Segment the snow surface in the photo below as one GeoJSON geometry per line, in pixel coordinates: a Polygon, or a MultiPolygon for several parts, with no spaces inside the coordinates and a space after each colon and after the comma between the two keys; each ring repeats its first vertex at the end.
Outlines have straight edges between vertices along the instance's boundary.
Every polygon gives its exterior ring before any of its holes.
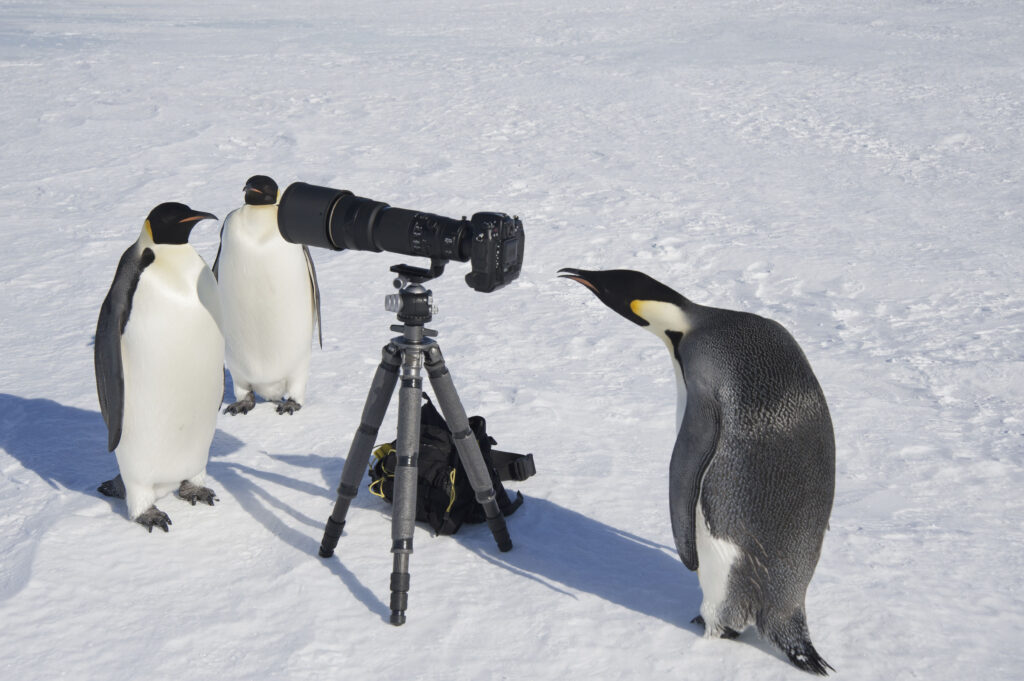
{"type": "MultiPolygon", "coordinates": [[[[666,478],[673,437],[674,385],[663,345],[605,308],[583,287],[554,277],[558,267],[641,269],[703,304],[751,311],[780,320],[799,339],[829,398],[837,436],[837,491],[830,530],[807,600],[813,642],[843,679],[1023,678],[1024,245],[1021,208],[1024,133],[1024,5],[1019,0],[533,1],[214,3],[0,1],[0,6],[0,206],[4,245],[0,263],[0,675],[5,679],[796,679],[807,678],[748,630],[738,641],[704,640],[690,620],[699,610],[700,586],[675,556],[668,522],[666,478]],[[501,555],[483,525],[435,539],[418,527],[407,625],[388,625],[389,506],[361,491],[334,560],[315,556],[347,448],[393,317],[382,310],[396,254],[315,251],[323,299],[325,347],[314,351],[307,405],[292,418],[263,404],[246,417],[221,416],[208,467],[218,506],[192,507],[168,496],[158,503],[175,522],[169,534],[145,532],[94,488],[116,471],[95,396],[91,342],[98,310],[118,261],[154,204],[174,199],[224,216],[241,202],[242,183],[256,173],[341,187],[398,206],[457,216],[487,209],[519,214],[528,234],[523,276],[489,296],[467,288],[460,263],[432,285],[440,311],[433,324],[468,412],[483,414],[502,448],[535,453],[539,474],[520,485],[527,502],[508,522],[516,549],[501,555]]],[[[212,263],[219,229],[206,221],[192,235],[198,251],[212,263]]],[[[394,431],[394,404],[381,432],[394,431]]]]}

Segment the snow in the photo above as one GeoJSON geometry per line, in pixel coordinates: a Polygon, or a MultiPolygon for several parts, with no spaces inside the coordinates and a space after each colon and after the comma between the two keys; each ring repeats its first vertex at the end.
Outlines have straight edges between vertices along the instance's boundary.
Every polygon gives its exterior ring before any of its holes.
{"type": "MultiPolygon", "coordinates": [[[[814,644],[844,679],[1018,679],[1024,676],[1024,501],[1024,245],[1021,208],[1024,139],[1024,7],[1016,0],[811,0],[476,2],[153,3],[0,1],[0,202],[4,247],[0,262],[0,670],[10,679],[164,679],[193,674],[214,679],[530,679],[807,678],[749,630],[737,641],[703,640],[690,620],[700,608],[700,586],[675,555],[668,521],[666,478],[674,434],[674,383],[663,345],[605,308],[584,288],[555,277],[558,267],[641,269],[698,302],[777,318],[799,339],[828,397],[837,435],[837,491],[830,531],[806,602],[814,644]],[[477,294],[461,281],[469,266],[455,263],[431,286],[440,309],[433,323],[467,412],[484,415],[501,448],[535,453],[538,475],[518,485],[527,501],[508,521],[515,549],[502,555],[483,525],[436,539],[418,525],[407,625],[387,625],[391,508],[363,490],[356,499],[335,559],[315,555],[373,371],[394,319],[383,308],[397,254],[314,251],[323,296],[324,350],[314,349],[307,404],[291,418],[264,404],[245,417],[220,416],[208,468],[218,505],[195,508],[168,496],[157,504],[174,520],[170,533],[147,534],[94,488],[117,472],[95,396],[91,341],[99,308],[119,258],[154,205],[172,199],[223,216],[240,204],[244,180],[256,173],[340,187],[398,206],[454,216],[490,209],[522,216],[528,240],[522,277],[497,293],[477,294]]],[[[193,232],[193,245],[212,264],[218,227],[206,221],[193,232]]],[[[385,420],[381,440],[393,438],[397,399],[385,420]]]]}

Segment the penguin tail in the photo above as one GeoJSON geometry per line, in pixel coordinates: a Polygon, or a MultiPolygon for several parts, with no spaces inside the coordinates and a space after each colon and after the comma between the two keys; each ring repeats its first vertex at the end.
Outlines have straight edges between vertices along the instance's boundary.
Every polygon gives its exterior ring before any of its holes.
{"type": "Polygon", "coordinates": [[[829,670],[835,672],[834,668],[825,660],[818,653],[811,642],[803,608],[789,618],[779,621],[758,621],[758,630],[785,654],[794,666],[804,671],[822,676],[827,676],[829,670]]]}

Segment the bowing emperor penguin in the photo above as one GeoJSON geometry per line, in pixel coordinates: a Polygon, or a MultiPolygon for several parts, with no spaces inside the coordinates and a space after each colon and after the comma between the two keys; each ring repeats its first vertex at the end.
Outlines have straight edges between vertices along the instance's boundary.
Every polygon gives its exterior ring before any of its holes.
{"type": "Polygon", "coordinates": [[[171,519],[153,503],[176,487],[181,498],[195,505],[198,500],[213,506],[216,493],[202,485],[223,392],[224,341],[220,328],[220,305],[213,273],[187,240],[196,222],[217,217],[179,203],[162,203],[150,211],[138,240],[122,254],[112,285],[100,309],[96,333],[94,362],[100,408],[108,430],[108,449],[115,452],[120,475],[100,486],[101,493],[126,499],[129,517],[152,531],[154,525],[167,531],[171,519]]]}
{"type": "MultiPolygon", "coordinates": [[[[304,401],[311,354],[312,335],[320,320],[320,299],[315,269],[307,246],[287,242],[279,233],[277,219],[277,184],[269,177],[258,175],[250,178],[244,188],[245,204],[228,215],[222,226],[219,250],[213,268],[222,300],[223,326],[227,347],[226,362],[233,381],[235,402],[225,407],[225,414],[246,414],[254,407],[256,394],[276,403],[278,414],[294,414],[304,401]]],[[[322,330],[318,340],[322,348],[322,330]]]]}
{"type": "Polygon", "coordinates": [[[805,594],[820,554],[834,496],[835,452],[833,429],[823,393],[799,345],[779,323],[756,315],[698,305],[643,273],[627,270],[590,271],[566,268],[559,271],[590,289],[607,307],[658,336],[669,348],[678,388],[676,423],[678,433],[671,459],[669,474],[672,533],[683,564],[697,573],[704,597],[696,623],[705,625],[705,636],[734,638],[751,623],[800,669],[825,676],[831,666],[817,653],[810,640],[805,612],[805,594]]]}

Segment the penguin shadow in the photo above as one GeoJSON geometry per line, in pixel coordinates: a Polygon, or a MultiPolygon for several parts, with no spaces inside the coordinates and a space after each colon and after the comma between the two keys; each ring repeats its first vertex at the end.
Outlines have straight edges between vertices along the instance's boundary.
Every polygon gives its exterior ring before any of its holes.
{"type": "MultiPolygon", "coordinates": [[[[64,488],[106,500],[115,512],[126,514],[126,507],[123,500],[105,497],[95,490],[99,484],[114,477],[118,471],[115,456],[107,450],[107,431],[100,412],[67,406],[45,398],[30,399],[0,392],[0,448],[19,461],[25,469],[35,473],[54,489],[64,488]]],[[[241,448],[243,443],[219,429],[215,435],[211,451],[222,455],[241,448]]]]}
{"type": "MultiPolygon", "coordinates": [[[[210,462],[210,472],[232,495],[241,508],[264,527],[268,533],[310,559],[318,561],[341,581],[348,589],[370,612],[375,613],[384,621],[389,620],[390,606],[369,588],[335,556],[325,559],[319,556],[320,541],[331,508],[325,502],[323,518],[313,518],[281,500],[281,494],[274,493],[273,486],[282,487],[315,497],[332,500],[336,498],[333,490],[337,485],[344,462],[344,458],[315,455],[273,455],[269,458],[294,466],[319,469],[327,487],[235,462],[210,462]]],[[[372,501],[366,498],[371,495],[360,493],[352,503],[349,518],[371,509],[372,501]]],[[[343,555],[345,542],[342,538],[338,552],[343,555]]]]}
{"type": "Polygon", "coordinates": [[[31,399],[0,392],[0,447],[55,489],[67,489],[94,493],[98,484],[117,475],[117,466],[113,454],[107,452],[107,431],[100,412],[66,406],[49,399],[39,398],[31,399]]]}
{"type": "MultiPolygon", "coordinates": [[[[506,521],[515,547],[507,553],[499,553],[485,525],[464,525],[453,537],[489,562],[544,585],[558,594],[575,598],[577,592],[589,593],[617,605],[660,620],[702,638],[704,627],[690,621],[699,614],[702,595],[696,575],[685,568],[674,547],[659,544],[593,519],[546,499],[535,499],[524,495],[524,504],[506,521]]],[[[789,665],[789,659],[750,627],[728,644],[740,643],[748,645],[789,665]]],[[[417,531],[425,525],[417,522],[417,531]]]]}

